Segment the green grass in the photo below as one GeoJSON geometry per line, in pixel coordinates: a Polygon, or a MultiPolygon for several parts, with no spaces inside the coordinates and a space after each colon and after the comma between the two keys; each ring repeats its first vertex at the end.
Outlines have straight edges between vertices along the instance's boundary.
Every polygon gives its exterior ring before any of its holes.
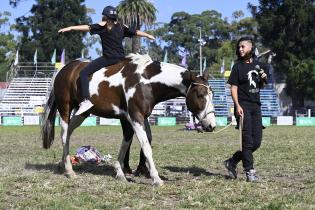
{"type": "MultiPolygon", "coordinates": [[[[140,177],[135,177],[129,182],[122,182],[115,179],[113,167],[109,163],[97,166],[89,165],[75,165],[74,169],[78,175],[76,179],[67,179],[58,165],[62,154],[60,138],[60,128],[57,128],[55,142],[51,149],[47,150],[41,148],[42,143],[39,136],[39,127],[7,127],[1,126],[0,132],[0,209],[315,209],[315,127],[272,126],[264,130],[263,142],[261,148],[254,154],[256,169],[262,179],[262,183],[247,183],[240,164],[238,168],[238,179],[233,181],[225,178],[227,174],[221,162],[229,157],[238,147],[238,132],[232,127],[221,133],[215,134],[190,132],[181,130],[182,127],[152,127],[153,135],[153,156],[160,175],[165,182],[164,186],[158,188],[151,186],[151,180],[140,177]]],[[[91,145],[97,148],[104,155],[109,153],[116,159],[122,138],[121,127],[81,127],[74,132],[71,143],[71,153],[75,154],[76,149],[83,145],[91,145]]],[[[135,137],[131,153],[131,167],[136,168],[138,161],[139,146],[135,137]]]]}

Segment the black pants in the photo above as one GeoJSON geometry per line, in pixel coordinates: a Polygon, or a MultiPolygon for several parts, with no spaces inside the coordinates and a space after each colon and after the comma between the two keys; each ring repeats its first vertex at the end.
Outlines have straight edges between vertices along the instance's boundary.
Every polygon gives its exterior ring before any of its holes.
{"type": "Polygon", "coordinates": [[[106,58],[103,56],[100,57],[92,61],[80,72],[80,76],[81,90],[83,99],[90,99],[89,86],[89,76],[93,74],[95,72],[99,70],[104,67],[117,63],[121,60],[123,59],[119,58],[106,58]]]}
{"type": "Polygon", "coordinates": [[[244,170],[247,171],[254,168],[253,152],[254,152],[260,147],[262,139],[262,122],[261,109],[260,105],[256,103],[246,102],[239,102],[243,110],[244,115],[242,133],[242,151],[235,152],[231,160],[236,164],[242,160],[243,164],[244,170]]]}

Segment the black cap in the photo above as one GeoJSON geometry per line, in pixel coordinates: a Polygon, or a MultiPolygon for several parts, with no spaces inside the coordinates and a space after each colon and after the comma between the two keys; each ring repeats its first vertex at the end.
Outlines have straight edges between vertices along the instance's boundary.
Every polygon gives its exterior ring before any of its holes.
{"type": "Polygon", "coordinates": [[[115,7],[111,6],[106,6],[103,10],[102,15],[103,15],[113,20],[116,20],[118,16],[118,13],[115,7]]]}

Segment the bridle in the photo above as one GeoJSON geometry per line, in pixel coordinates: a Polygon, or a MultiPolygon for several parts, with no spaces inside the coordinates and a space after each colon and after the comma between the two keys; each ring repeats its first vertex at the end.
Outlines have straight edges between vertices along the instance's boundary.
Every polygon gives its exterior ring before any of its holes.
{"type": "MultiPolygon", "coordinates": [[[[190,84],[186,93],[186,99],[189,92],[191,89],[192,85],[197,85],[202,86],[206,88],[207,88],[207,93],[211,99],[210,93],[211,95],[212,91],[209,87],[210,86],[205,85],[201,83],[198,83],[194,82],[190,84]]],[[[199,118],[199,121],[201,121],[205,119],[209,114],[214,113],[216,112],[213,110],[210,111],[205,113],[202,118],[199,118]]],[[[209,107],[210,103],[207,103],[205,111],[206,110],[208,110],[208,105],[209,107]]]]}

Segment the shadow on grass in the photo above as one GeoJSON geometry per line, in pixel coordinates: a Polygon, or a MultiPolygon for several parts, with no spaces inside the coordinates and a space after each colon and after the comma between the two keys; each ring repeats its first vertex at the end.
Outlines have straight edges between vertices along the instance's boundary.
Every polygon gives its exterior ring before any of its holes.
{"type": "Polygon", "coordinates": [[[220,173],[213,173],[205,170],[205,169],[193,166],[189,167],[184,167],[168,166],[163,167],[163,168],[168,170],[172,172],[176,172],[189,173],[193,175],[194,176],[199,176],[203,175],[208,176],[216,176],[221,177],[228,178],[228,176],[220,173]]]}
{"type": "MultiPolygon", "coordinates": [[[[86,163],[85,164],[77,165],[78,166],[73,166],[73,169],[76,174],[90,173],[91,174],[97,175],[114,176],[115,171],[113,166],[109,165],[98,165],[86,163]]],[[[35,170],[39,171],[46,170],[51,171],[55,174],[63,174],[64,172],[64,167],[60,165],[62,164],[57,163],[37,164],[26,163],[25,165],[25,169],[31,170],[35,170]]]]}

